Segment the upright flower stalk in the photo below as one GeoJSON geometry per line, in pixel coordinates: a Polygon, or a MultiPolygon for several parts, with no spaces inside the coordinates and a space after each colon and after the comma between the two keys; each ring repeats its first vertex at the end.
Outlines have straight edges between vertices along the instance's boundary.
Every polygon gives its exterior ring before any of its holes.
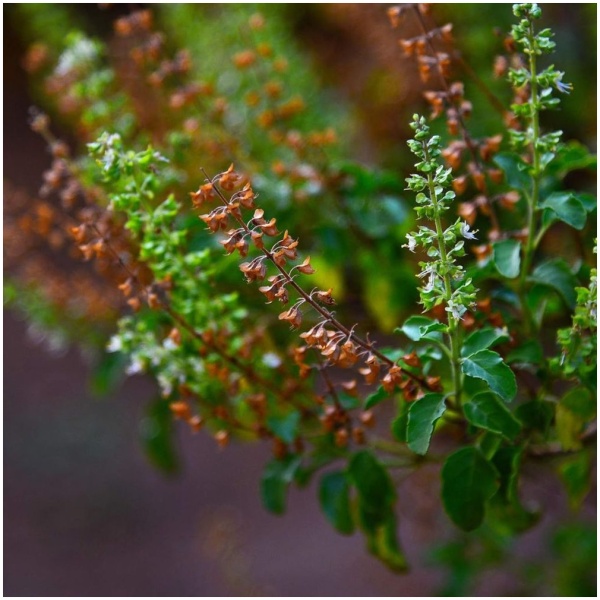
{"type": "Polygon", "coordinates": [[[571,86],[562,82],[563,73],[555,69],[552,65],[538,73],[537,57],[552,52],[556,44],[551,40],[553,34],[550,29],[544,29],[536,33],[533,22],[541,17],[541,10],[536,3],[525,3],[513,6],[514,15],[521,20],[512,27],[511,34],[515,42],[527,57],[527,66],[509,70],[509,79],[521,101],[510,106],[516,116],[522,119],[525,127],[521,130],[509,130],[511,143],[515,151],[529,153],[529,163],[528,170],[531,180],[530,189],[525,192],[527,204],[527,236],[523,250],[519,286],[521,298],[525,292],[526,280],[529,273],[538,239],[538,215],[540,199],[540,183],[545,167],[554,157],[563,131],[556,131],[542,135],[540,128],[540,111],[557,107],[560,100],[552,96],[553,88],[564,93],[571,92],[571,86]]]}
{"type": "Polygon", "coordinates": [[[425,118],[414,115],[411,127],[415,132],[415,139],[407,141],[410,149],[421,160],[415,165],[420,174],[414,174],[407,179],[408,189],[416,193],[416,212],[419,219],[424,217],[433,222],[435,229],[420,225],[418,231],[407,234],[408,244],[403,246],[414,252],[417,246],[423,247],[430,260],[418,263],[422,269],[418,277],[426,281],[424,287],[419,288],[421,302],[426,312],[439,305],[443,305],[447,314],[447,325],[445,329],[448,339],[446,350],[451,362],[455,404],[459,409],[462,392],[462,376],[460,360],[461,332],[460,321],[467,310],[475,301],[475,290],[470,279],[466,278],[462,266],[456,263],[456,258],[464,255],[464,240],[476,239],[468,224],[460,219],[445,229],[442,223],[442,215],[449,208],[448,204],[455,198],[455,193],[448,189],[452,183],[451,169],[446,169],[440,164],[441,144],[439,136],[431,136],[425,118]]]}

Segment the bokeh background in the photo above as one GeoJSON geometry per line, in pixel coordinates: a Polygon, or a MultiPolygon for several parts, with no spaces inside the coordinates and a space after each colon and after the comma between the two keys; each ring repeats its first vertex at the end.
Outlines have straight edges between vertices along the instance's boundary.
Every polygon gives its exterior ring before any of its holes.
{"type": "MultiPolygon", "coordinates": [[[[188,596],[231,595],[419,596],[465,590],[476,595],[553,595],[558,591],[585,595],[595,554],[595,497],[589,497],[581,515],[573,516],[548,464],[532,465],[526,475],[525,497],[546,507],[541,523],[513,546],[507,541],[469,543],[452,531],[436,499],[437,471],[424,468],[399,483],[401,539],[414,568],[408,576],[395,576],[366,554],[359,534],[347,539],[333,532],[318,509],[314,487],[290,495],[288,512],[282,519],[266,513],[259,502],[258,481],[269,450],[259,445],[232,446],[220,452],[209,437],[180,430],[176,444],[184,464],[177,475],[165,476],[150,465],[141,448],[139,434],[146,399],[156,393],[152,383],[140,377],[130,379],[107,398],[91,393],[89,360],[75,347],[52,349],[42,335],[12,310],[4,314],[4,593],[9,596],[172,595],[188,596]]],[[[348,157],[389,168],[405,169],[408,158],[405,149],[408,115],[424,109],[415,65],[402,56],[382,5],[291,5],[260,9],[276,11],[325,92],[342,106],[349,138],[348,157]]],[[[42,22],[17,6],[4,5],[4,179],[34,196],[50,160],[42,141],[28,129],[28,107],[40,100],[23,67],[23,57],[42,22]]],[[[544,6],[544,22],[553,28],[560,52],[555,61],[576,91],[547,122],[594,149],[596,132],[596,5],[555,4],[544,6]]],[[[449,5],[436,6],[438,22],[453,21],[457,45],[476,72],[491,74],[493,57],[512,20],[509,5],[449,5]]],[[[112,35],[112,20],[127,8],[118,6],[102,10],[94,5],[71,5],[68,13],[74,26],[106,39],[112,35]]],[[[484,111],[473,118],[473,131],[487,131],[497,117],[484,111]]],[[[211,12],[237,9],[198,5],[197,19],[211,12]]],[[[167,23],[177,23],[166,5],[156,9],[167,23]]],[[[468,90],[475,107],[481,100],[475,85],[468,90]]],[[[193,36],[193,22],[182,38],[193,36]]]]}

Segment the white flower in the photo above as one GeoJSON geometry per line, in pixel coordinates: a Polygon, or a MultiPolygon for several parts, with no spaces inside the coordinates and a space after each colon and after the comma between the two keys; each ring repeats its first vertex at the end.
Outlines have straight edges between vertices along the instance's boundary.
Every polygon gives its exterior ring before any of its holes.
{"type": "Polygon", "coordinates": [[[455,304],[454,301],[450,300],[445,310],[450,313],[451,313],[454,318],[460,320],[466,311],[466,307],[460,304],[455,304]]]}
{"type": "Polygon", "coordinates": [[[267,366],[271,368],[276,368],[280,366],[282,362],[280,358],[277,354],[271,352],[267,352],[262,358],[263,363],[267,366]]]}
{"type": "Polygon", "coordinates": [[[423,288],[423,292],[430,292],[434,289],[435,285],[435,279],[436,275],[432,270],[429,275],[429,280],[425,287],[423,288]]]}
{"type": "Polygon", "coordinates": [[[143,372],[144,368],[144,367],[141,361],[137,358],[133,358],[132,361],[128,367],[127,366],[126,373],[128,375],[132,375],[143,372]]]}
{"type": "Polygon", "coordinates": [[[167,350],[174,350],[178,348],[177,344],[169,337],[168,337],[164,339],[162,344],[164,349],[167,350]]]}
{"type": "Polygon", "coordinates": [[[116,335],[111,337],[110,341],[106,348],[107,352],[117,352],[121,351],[123,346],[121,337],[116,335]]]}
{"type": "Polygon", "coordinates": [[[466,222],[462,222],[461,224],[460,231],[461,235],[466,239],[473,239],[473,240],[477,239],[474,234],[477,233],[477,230],[473,231],[470,230],[470,226],[466,222]]]}
{"type": "Polygon", "coordinates": [[[416,240],[412,235],[408,234],[406,235],[408,242],[409,243],[402,246],[403,247],[407,247],[410,251],[414,253],[415,252],[416,244],[417,244],[416,240]]]}

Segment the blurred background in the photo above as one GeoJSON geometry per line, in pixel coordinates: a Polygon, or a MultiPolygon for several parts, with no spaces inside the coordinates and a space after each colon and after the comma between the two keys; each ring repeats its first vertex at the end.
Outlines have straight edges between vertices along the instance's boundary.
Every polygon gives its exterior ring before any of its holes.
{"type": "MultiPolygon", "coordinates": [[[[258,482],[269,451],[260,445],[234,445],[221,452],[207,435],[178,431],[176,443],[182,466],[177,474],[165,476],[148,462],[139,439],[148,398],[156,394],[155,385],[141,377],[132,378],[106,397],[91,382],[90,356],[73,345],[55,342],[11,308],[4,313],[4,593],[9,596],[166,595],[422,596],[439,594],[506,595],[587,595],[596,583],[591,579],[595,560],[595,496],[589,497],[581,514],[572,515],[549,464],[529,465],[524,496],[546,508],[539,525],[515,543],[484,531],[477,539],[458,536],[448,523],[432,489],[438,485],[438,471],[424,467],[398,484],[401,541],[414,568],[407,576],[394,575],[366,554],[360,535],[347,538],[333,532],[318,509],[314,487],[290,495],[288,513],[282,518],[266,514],[259,501],[258,482]]],[[[254,7],[276,22],[295,59],[306,69],[306,99],[337,122],[344,157],[404,174],[410,160],[405,149],[410,114],[426,111],[415,62],[403,56],[383,5],[268,5],[254,7]]],[[[54,12],[43,5],[4,5],[4,187],[35,197],[51,160],[43,141],[28,129],[28,107],[45,102],[40,86],[26,71],[25,53],[41,36],[46,44],[60,46],[65,29],[79,29],[105,40],[113,39],[113,20],[130,9],[124,6],[64,5],[54,12]]],[[[544,24],[554,29],[559,52],[555,61],[575,90],[545,122],[596,150],[596,5],[555,4],[544,6],[544,24]]],[[[437,23],[453,22],[457,50],[506,103],[511,99],[507,84],[492,77],[492,64],[513,19],[509,5],[446,5],[435,6],[437,23]]],[[[191,48],[198,68],[217,69],[227,48],[217,47],[218,32],[210,39],[198,39],[197,29],[240,18],[237,5],[197,5],[193,16],[169,5],[154,5],[155,19],[172,41],[191,48]]],[[[471,125],[475,135],[498,128],[499,117],[486,107],[479,87],[464,79],[475,108],[471,125]]],[[[56,120],[60,133],[72,141],[69,120],[56,120]]],[[[387,305],[375,309],[364,302],[376,321],[389,312],[387,305]]],[[[403,235],[400,213],[397,234],[403,235]]],[[[350,287],[347,301],[355,300],[350,287]]]]}

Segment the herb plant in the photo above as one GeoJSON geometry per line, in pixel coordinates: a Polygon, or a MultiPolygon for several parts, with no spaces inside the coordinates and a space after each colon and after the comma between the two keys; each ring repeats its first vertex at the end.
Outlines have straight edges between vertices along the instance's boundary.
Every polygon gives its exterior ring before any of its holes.
{"type": "MultiPolygon", "coordinates": [[[[592,259],[596,198],[585,189],[571,189],[570,173],[595,166],[595,158],[578,142],[563,142],[561,131],[547,131],[543,117],[574,89],[544,57],[555,50],[551,29],[538,29],[542,9],[534,3],[513,6],[515,23],[493,68],[511,87],[515,101],[508,107],[474,74],[504,130],[477,138],[467,128],[474,107],[465,96],[465,84],[451,79],[455,59],[451,25],[435,26],[429,5],[402,5],[388,10],[395,29],[416,18],[419,34],[399,40],[403,51],[417,62],[431,116],[413,116],[408,147],[415,165],[409,177],[343,160],[343,146],[334,128],[341,113],[311,97],[311,77],[295,79],[291,69],[309,70],[300,56],[283,57],[285,41],[264,16],[240,10],[222,33],[236,45],[235,31],[244,23],[248,46],[234,49],[228,69],[209,61],[201,78],[188,50],[171,50],[147,9],[117,19],[114,32],[127,54],[127,64],[110,61],[107,46],[80,33],[67,35],[61,52],[53,56],[58,39],[33,45],[25,61],[34,78],[43,79],[45,107],[61,124],[77,128],[78,149],[57,138],[46,113],[32,112],[32,127],[47,140],[54,160],[33,208],[9,189],[5,299],[64,343],[69,337],[93,349],[104,373],[149,374],[156,382],[158,392],[147,413],[156,426],[145,442],[150,458],[165,471],[177,468],[171,445],[172,418],[211,435],[219,446],[265,440],[273,449],[259,486],[265,507],[277,515],[285,512],[288,487],[314,484],[325,519],[344,536],[361,530],[369,552],[398,573],[409,567],[401,546],[402,528],[396,508],[403,501],[394,476],[438,464],[443,509],[454,526],[481,540],[490,529],[511,537],[532,528],[541,516],[519,491],[524,465],[543,459],[554,462],[573,507],[580,506],[590,486],[596,427],[596,272],[592,259]],[[60,278],[36,250],[45,242],[57,251],[96,266],[89,283],[76,290],[77,312],[63,305],[60,278]],[[554,235],[569,236],[578,243],[579,255],[564,255],[547,242],[554,235]],[[377,288],[389,299],[402,295],[401,309],[371,309],[377,288]],[[357,323],[343,301],[356,293],[367,316],[357,323]]],[[[164,10],[166,22],[176,27],[190,7],[164,10]]]]}

